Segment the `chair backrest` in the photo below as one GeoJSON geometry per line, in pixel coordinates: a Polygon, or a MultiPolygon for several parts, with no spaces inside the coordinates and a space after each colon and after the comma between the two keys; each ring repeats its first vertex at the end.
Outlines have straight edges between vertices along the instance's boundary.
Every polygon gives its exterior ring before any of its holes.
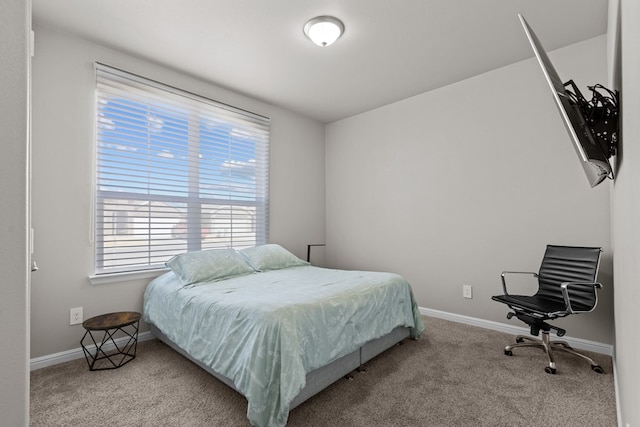
{"type": "MultiPolygon", "coordinates": [[[[601,248],[597,247],[577,247],[548,245],[539,271],[539,289],[535,296],[541,297],[559,302],[563,302],[561,287],[562,282],[586,282],[591,283],[595,282],[598,272],[601,248]]],[[[586,307],[593,307],[596,302],[593,286],[570,287],[572,304],[575,302],[586,307]]]]}

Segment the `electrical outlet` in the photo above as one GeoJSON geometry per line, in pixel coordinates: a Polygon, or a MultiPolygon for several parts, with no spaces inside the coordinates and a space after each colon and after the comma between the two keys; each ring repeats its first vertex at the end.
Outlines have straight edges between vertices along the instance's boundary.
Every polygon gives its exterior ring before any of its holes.
{"type": "Polygon", "coordinates": [[[75,308],[71,308],[70,311],[70,325],[72,325],[79,324],[83,322],[83,308],[81,307],[77,307],[75,308]]]}
{"type": "Polygon", "coordinates": [[[472,286],[470,285],[463,285],[463,297],[469,299],[473,298],[472,297],[472,286]]]}

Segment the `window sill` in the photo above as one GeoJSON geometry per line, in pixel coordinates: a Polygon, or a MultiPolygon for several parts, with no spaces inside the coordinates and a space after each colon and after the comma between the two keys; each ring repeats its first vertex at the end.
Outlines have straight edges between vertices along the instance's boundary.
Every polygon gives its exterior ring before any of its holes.
{"type": "Polygon", "coordinates": [[[152,279],[170,270],[162,267],[161,269],[157,269],[140,271],[116,273],[101,274],[89,276],[89,280],[92,285],[98,285],[111,283],[122,282],[144,279],[152,279]]]}

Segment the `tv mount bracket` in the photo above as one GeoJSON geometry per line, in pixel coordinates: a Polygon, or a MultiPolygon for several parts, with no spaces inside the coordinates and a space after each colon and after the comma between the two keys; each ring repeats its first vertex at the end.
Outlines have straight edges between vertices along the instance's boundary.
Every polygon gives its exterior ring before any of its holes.
{"type": "Polygon", "coordinates": [[[599,84],[587,87],[592,93],[592,100],[586,100],[572,79],[564,83],[565,89],[569,96],[570,101],[576,104],[580,110],[592,134],[608,159],[617,153],[617,149],[619,126],[619,95],[618,91],[612,91],[599,84]]]}

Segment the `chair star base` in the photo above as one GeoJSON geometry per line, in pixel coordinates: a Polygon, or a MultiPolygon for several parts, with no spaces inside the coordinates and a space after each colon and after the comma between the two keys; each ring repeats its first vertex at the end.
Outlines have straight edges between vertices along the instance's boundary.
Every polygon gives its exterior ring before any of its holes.
{"type": "Polygon", "coordinates": [[[519,335],[516,338],[516,343],[505,347],[504,353],[509,356],[513,355],[512,351],[514,348],[529,347],[539,348],[543,350],[547,356],[548,360],[548,366],[545,367],[545,372],[552,374],[556,374],[556,366],[553,355],[553,351],[561,351],[578,356],[586,360],[591,365],[591,369],[598,373],[603,373],[604,371],[593,359],[583,354],[578,352],[574,349],[565,341],[552,341],[550,340],[548,331],[541,331],[542,339],[533,338],[529,336],[519,335]]]}

